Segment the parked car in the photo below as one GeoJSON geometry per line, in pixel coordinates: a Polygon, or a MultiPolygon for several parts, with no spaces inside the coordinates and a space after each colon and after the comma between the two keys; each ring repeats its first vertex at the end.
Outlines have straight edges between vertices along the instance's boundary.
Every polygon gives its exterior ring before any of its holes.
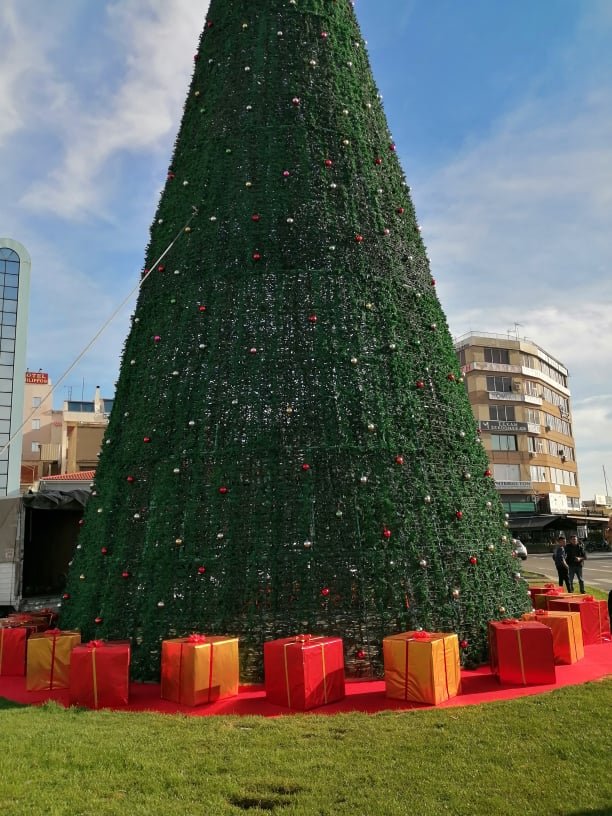
{"type": "Polygon", "coordinates": [[[588,539],[582,543],[584,543],[586,551],[589,552],[600,551],[609,552],[611,548],[610,544],[606,541],[602,539],[588,539]]]}
{"type": "Polygon", "coordinates": [[[526,560],[528,555],[527,549],[525,545],[517,538],[513,538],[512,541],[513,552],[516,556],[522,560],[526,560]]]}

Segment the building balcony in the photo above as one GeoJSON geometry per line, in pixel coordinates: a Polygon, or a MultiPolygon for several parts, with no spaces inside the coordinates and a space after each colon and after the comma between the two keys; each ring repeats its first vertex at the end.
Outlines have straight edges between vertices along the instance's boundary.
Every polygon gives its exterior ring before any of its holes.
{"type": "Polygon", "coordinates": [[[512,391],[513,392],[505,392],[490,391],[492,392],[487,392],[490,400],[496,400],[522,402],[541,406],[543,402],[542,398],[525,394],[512,391]]]}
{"type": "Polygon", "coordinates": [[[532,490],[532,485],[531,481],[499,481],[495,480],[495,488],[500,491],[507,490],[532,490]]]}

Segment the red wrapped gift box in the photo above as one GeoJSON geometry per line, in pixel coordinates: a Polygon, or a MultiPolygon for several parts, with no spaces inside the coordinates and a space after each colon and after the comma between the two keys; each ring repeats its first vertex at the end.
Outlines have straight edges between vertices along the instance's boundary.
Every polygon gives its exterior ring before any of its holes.
{"type": "Polygon", "coordinates": [[[0,626],[0,676],[24,676],[26,669],[26,653],[27,639],[30,630],[25,627],[8,627],[0,626]]]}
{"type": "Polygon", "coordinates": [[[69,695],[70,703],[94,709],[127,705],[129,701],[129,671],[131,651],[129,641],[108,642],[96,640],[74,647],[71,654],[69,695]]]}
{"type": "Polygon", "coordinates": [[[591,595],[570,595],[565,598],[552,599],[548,601],[550,611],[559,611],[580,612],[584,646],[603,642],[610,637],[610,622],[607,604],[606,600],[595,600],[591,595]]]}
{"type": "Polygon", "coordinates": [[[535,605],[535,598],[537,595],[546,594],[551,590],[559,590],[563,591],[563,588],[551,582],[541,585],[531,585],[528,587],[528,591],[533,604],[535,605]]]}
{"type": "Polygon", "coordinates": [[[489,622],[489,640],[491,669],[499,678],[500,682],[524,685],[541,684],[554,684],[556,680],[553,645],[553,637],[550,628],[538,622],[507,619],[508,620],[489,622]]]}
{"type": "Polygon", "coordinates": [[[266,696],[269,702],[295,710],[309,710],[344,698],[345,694],[343,643],[340,637],[318,637],[307,635],[264,642],[264,668],[266,696]]]}

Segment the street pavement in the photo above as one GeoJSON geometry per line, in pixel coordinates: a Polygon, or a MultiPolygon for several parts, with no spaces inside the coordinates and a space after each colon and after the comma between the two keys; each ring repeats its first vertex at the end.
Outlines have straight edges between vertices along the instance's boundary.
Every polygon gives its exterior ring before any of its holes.
{"type": "MultiPolygon", "coordinates": [[[[585,584],[604,591],[612,590],[612,552],[594,552],[587,554],[587,559],[583,566],[583,576],[585,584]]],[[[541,574],[557,583],[558,575],[551,554],[530,554],[526,560],[521,562],[522,569],[531,572],[541,574]]],[[[578,590],[577,581],[573,589],[578,590]]]]}

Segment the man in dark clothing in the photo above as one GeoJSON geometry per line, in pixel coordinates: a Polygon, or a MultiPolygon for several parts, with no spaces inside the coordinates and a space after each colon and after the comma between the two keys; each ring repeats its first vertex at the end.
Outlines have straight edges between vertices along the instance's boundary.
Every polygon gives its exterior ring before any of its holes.
{"type": "Polygon", "coordinates": [[[573,592],[574,577],[578,577],[580,592],[584,594],[585,590],[582,572],[582,565],[586,557],[584,546],[579,540],[576,534],[572,534],[566,547],[566,558],[569,570],[569,576],[570,592],[573,592]]]}
{"type": "Polygon", "coordinates": [[[559,580],[559,586],[561,587],[565,584],[567,591],[570,592],[569,570],[566,558],[566,552],[565,547],[566,541],[565,534],[561,533],[558,537],[556,546],[553,553],[553,557],[558,574],[559,580]]]}

